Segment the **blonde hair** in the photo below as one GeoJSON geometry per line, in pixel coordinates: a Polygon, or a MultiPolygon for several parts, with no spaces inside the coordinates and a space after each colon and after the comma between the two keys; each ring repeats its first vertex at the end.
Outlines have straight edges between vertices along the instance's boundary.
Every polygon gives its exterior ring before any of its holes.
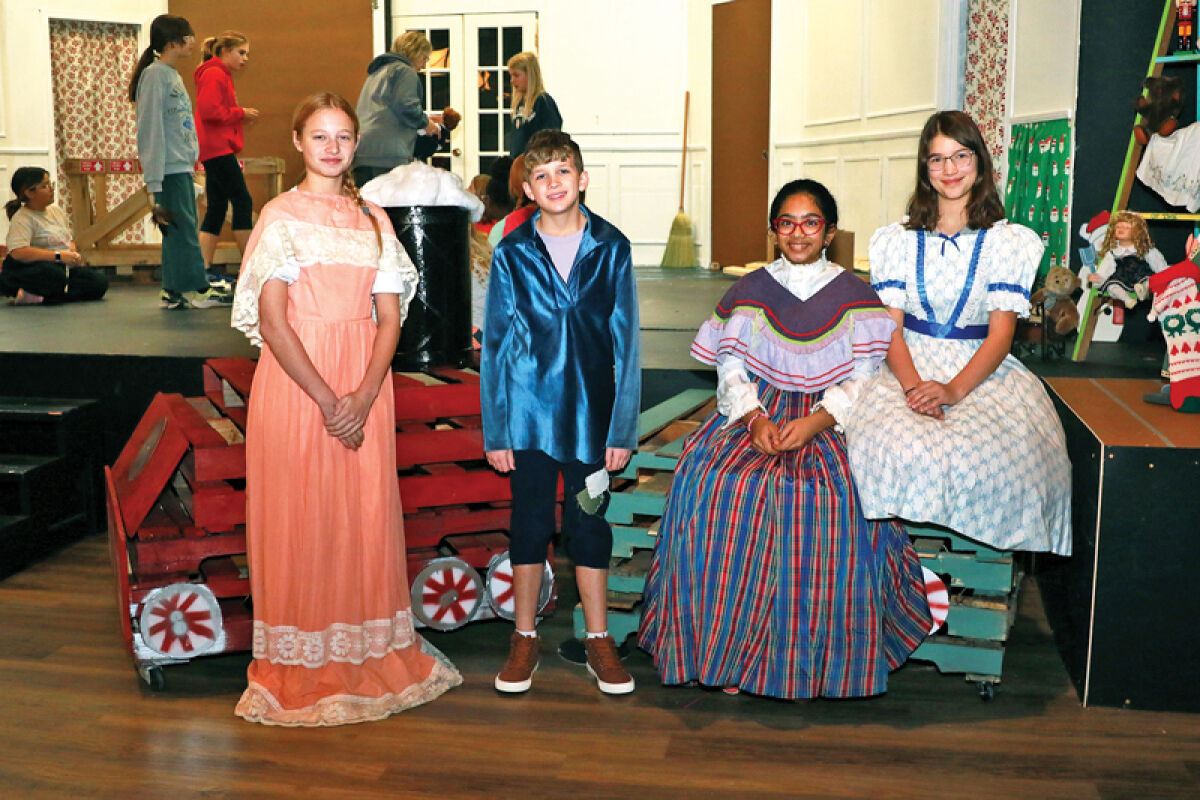
{"type": "Polygon", "coordinates": [[[1111,218],[1099,252],[1099,257],[1103,257],[1117,244],[1116,227],[1118,222],[1128,222],[1131,226],[1133,235],[1132,237],[1136,253],[1139,258],[1144,256],[1154,245],[1150,237],[1145,220],[1139,214],[1128,211],[1120,211],[1111,218]]]}
{"type": "Polygon", "coordinates": [[[513,56],[508,60],[506,67],[510,72],[514,70],[520,71],[527,76],[526,92],[513,91],[511,108],[513,116],[529,117],[532,112],[533,106],[539,96],[546,93],[539,63],[536,54],[526,51],[513,56]]]}
{"type": "Polygon", "coordinates": [[[209,37],[205,39],[202,45],[202,52],[203,60],[206,61],[214,57],[219,57],[224,52],[240,46],[248,44],[249,40],[243,33],[232,30],[226,30],[217,36],[209,37]]]}
{"type": "Polygon", "coordinates": [[[429,40],[421,31],[408,31],[396,37],[391,48],[392,52],[404,56],[411,64],[422,58],[426,58],[432,53],[432,46],[429,40]]]}
{"type": "MultiPolygon", "coordinates": [[[[352,132],[357,140],[359,133],[359,121],[353,107],[342,96],[328,92],[323,92],[308,96],[299,103],[294,111],[292,121],[292,129],[297,137],[302,137],[304,128],[309,118],[318,111],[326,109],[335,109],[344,112],[352,123],[352,132]]],[[[381,228],[364,200],[348,168],[341,176],[341,189],[343,194],[349,196],[370,220],[375,231],[378,246],[382,252],[381,228]]]]}

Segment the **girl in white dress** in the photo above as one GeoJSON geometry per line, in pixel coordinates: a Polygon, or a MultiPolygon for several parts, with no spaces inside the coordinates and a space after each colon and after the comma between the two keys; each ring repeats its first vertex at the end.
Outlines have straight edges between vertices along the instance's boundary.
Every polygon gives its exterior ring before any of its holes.
{"type": "Polygon", "coordinates": [[[1017,317],[1028,315],[1030,290],[1044,246],[1037,233],[1007,221],[995,188],[991,160],[976,124],[960,111],[935,113],[926,124],[919,141],[917,185],[904,220],[876,231],[869,246],[872,284],[898,325],[885,366],[871,378],[829,388],[823,404],[844,428],[856,482],[867,518],[895,517],[914,522],[930,522],[999,549],[1070,553],[1070,469],[1061,425],[1041,381],[1009,353],[1017,317]]]}

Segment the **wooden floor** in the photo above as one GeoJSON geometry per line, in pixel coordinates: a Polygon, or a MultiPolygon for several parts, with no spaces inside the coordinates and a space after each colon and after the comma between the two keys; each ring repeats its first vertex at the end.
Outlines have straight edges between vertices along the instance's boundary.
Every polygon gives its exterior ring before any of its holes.
{"type": "Polygon", "coordinates": [[[267,728],[239,720],[231,713],[243,685],[248,655],[216,657],[166,669],[166,691],[153,693],[140,683],[120,642],[105,542],[96,536],[0,583],[0,798],[45,798],[699,797],[1022,798],[1200,798],[1200,716],[1081,708],[1053,647],[1032,581],[1027,583],[999,694],[986,704],[960,676],[941,676],[930,665],[910,664],[891,677],[889,694],[871,700],[788,703],[659,685],[646,655],[637,651],[627,661],[640,686],[633,696],[610,698],[598,694],[582,669],[559,660],[551,646],[570,634],[566,604],[541,627],[547,648],[530,694],[503,698],[490,687],[510,629],[502,623],[481,623],[430,637],[463,671],[465,684],[431,704],[381,722],[319,730],[267,728]]]}

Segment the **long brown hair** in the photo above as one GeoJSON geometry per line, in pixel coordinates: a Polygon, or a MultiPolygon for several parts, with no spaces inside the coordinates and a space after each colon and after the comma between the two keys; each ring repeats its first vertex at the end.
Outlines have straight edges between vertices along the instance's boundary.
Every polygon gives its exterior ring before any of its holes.
{"type": "Polygon", "coordinates": [[[1147,252],[1155,246],[1149,234],[1145,219],[1137,213],[1128,211],[1121,211],[1111,217],[1104,239],[1098,253],[1101,258],[1105,255],[1117,244],[1116,231],[1117,223],[1123,221],[1129,223],[1132,229],[1134,249],[1139,258],[1144,257],[1147,252]]]}
{"type": "Polygon", "coordinates": [[[908,203],[906,227],[911,230],[934,230],[939,220],[938,197],[930,182],[927,162],[932,140],[939,135],[947,136],[974,153],[977,175],[966,209],[968,226],[976,230],[989,228],[998,221],[1005,218],[1004,207],[1000,200],[995,184],[992,160],[978,127],[968,115],[960,111],[944,111],[933,114],[927,121],[920,136],[917,155],[917,181],[915,190],[908,203]]]}
{"type": "Polygon", "coordinates": [[[137,102],[137,89],[141,75],[157,56],[161,55],[169,43],[183,44],[185,36],[195,36],[189,21],[180,16],[164,14],[153,19],[150,28],[150,45],[143,51],[131,77],[128,94],[131,102],[137,102]]]}
{"type": "MultiPolygon", "coordinates": [[[[345,113],[352,123],[352,132],[357,140],[359,133],[359,121],[353,107],[339,94],[328,92],[321,92],[306,97],[295,108],[292,120],[292,129],[297,137],[302,137],[303,130],[309,118],[318,111],[325,109],[336,109],[345,113]]],[[[341,189],[343,194],[352,198],[364,214],[368,216],[375,231],[378,245],[382,253],[381,229],[378,222],[370,210],[360,192],[349,169],[341,175],[341,189]]]]}

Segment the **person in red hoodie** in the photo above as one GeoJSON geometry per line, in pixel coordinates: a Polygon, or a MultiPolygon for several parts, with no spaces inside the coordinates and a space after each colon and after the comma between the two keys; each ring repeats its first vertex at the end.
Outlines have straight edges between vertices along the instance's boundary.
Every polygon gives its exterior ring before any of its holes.
{"type": "Polygon", "coordinates": [[[200,226],[199,241],[206,266],[210,271],[210,281],[215,277],[211,273],[213,259],[228,207],[233,206],[232,229],[239,248],[244,252],[252,227],[252,202],[237,157],[243,146],[243,122],[256,120],[260,112],[253,108],[240,107],[237,103],[232,75],[245,67],[249,57],[249,42],[245,34],[228,30],[217,36],[207,38],[203,44],[203,61],[193,74],[197,90],[196,117],[200,156],[206,176],[207,211],[200,226]]]}

